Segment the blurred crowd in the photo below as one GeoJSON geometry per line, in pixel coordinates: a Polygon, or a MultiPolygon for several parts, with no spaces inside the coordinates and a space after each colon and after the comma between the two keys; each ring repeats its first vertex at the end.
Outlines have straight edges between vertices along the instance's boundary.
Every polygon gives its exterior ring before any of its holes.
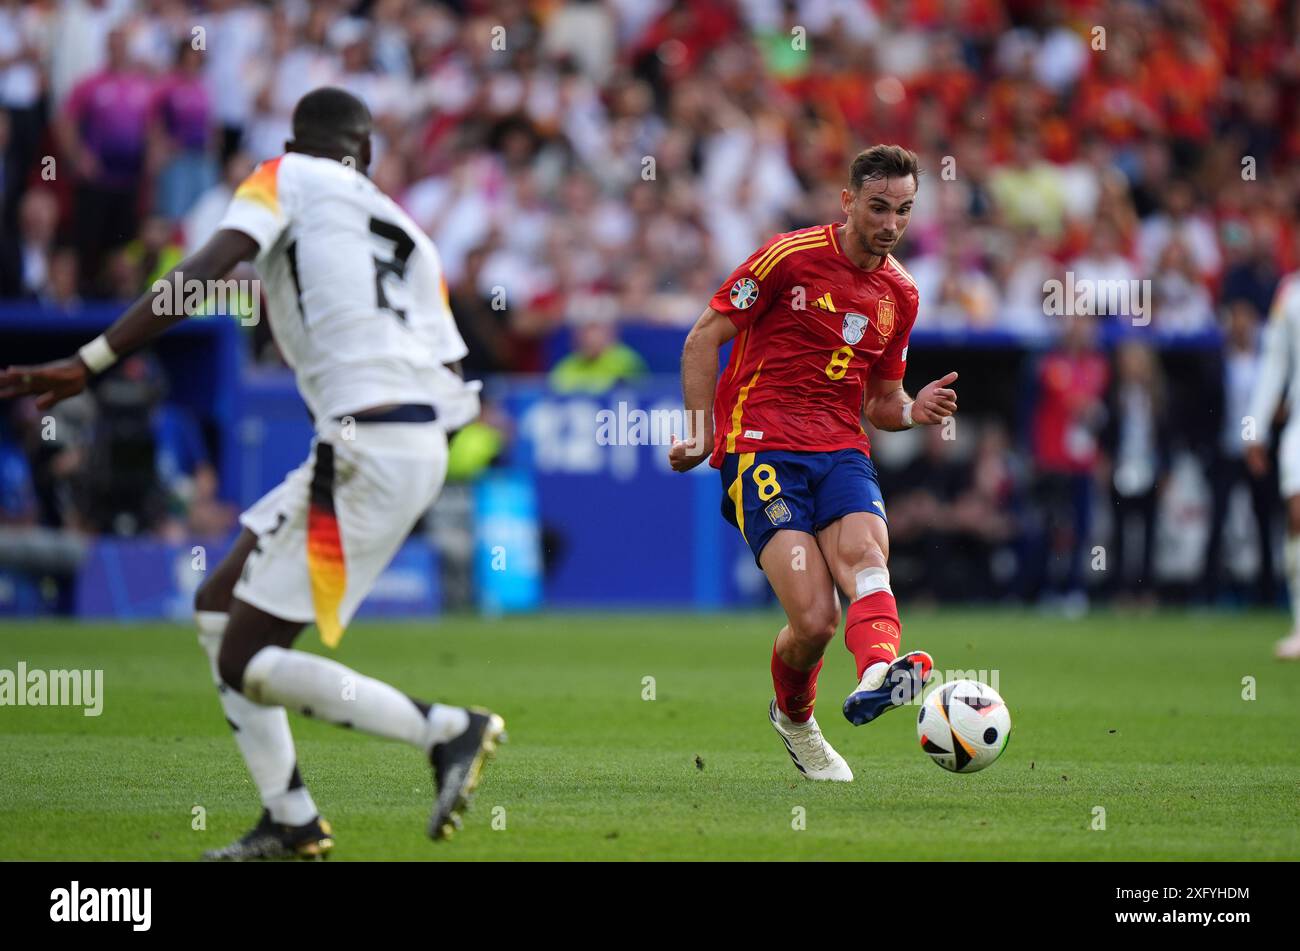
{"type": "Polygon", "coordinates": [[[976,410],[964,413],[950,432],[937,427],[875,441],[872,450],[890,508],[891,574],[898,589],[938,600],[1015,601],[1043,604],[1077,617],[1098,595],[1130,608],[1150,608],[1169,600],[1212,605],[1274,602],[1279,592],[1274,557],[1283,528],[1275,472],[1253,473],[1246,464],[1242,426],[1260,363],[1257,320],[1251,309],[1238,304],[1229,312],[1224,349],[1181,353],[1171,373],[1159,351],[1139,335],[1126,336],[1108,350],[1099,346],[1095,318],[1069,317],[1057,342],[1010,367],[996,362],[992,372],[1014,372],[1017,377],[1007,402],[972,399],[976,410]]]}
{"type": "MultiPolygon", "coordinates": [[[[257,162],[282,152],[294,103],[307,90],[332,83],[367,101],[378,129],[371,175],[437,241],[474,374],[548,371],[547,337],[568,325],[578,348],[556,373],[557,386],[575,388],[644,369],[617,338],[620,321],[688,327],[729,270],[774,233],[837,219],[849,157],[871,142],[900,142],[918,151],[925,172],[903,256],[922,293],[921,329],[1006,331],[1056,348],[1034,366],[1032,419],[1024,433],[996,433],[1026,446],[1026,498],[1039,500],[1042,545],[1077,540],[1061,590],[1076,593],[1093,520],[1085,482],[1100,479],[1123,521],[1151,528],[1156,494],[1179,450],[1196,452],[1218,513],[1239,481],[1267,496],[1240,468],[1240,445],[1223,422],[1248,391],[1259,328],[1280,275],[1300,265],[1300,3],[1287,0],[415,0],[243,2],[239,0],[0,0],[0,298],[36,299],[54,309],[137,294],[211,233],[233,189],[257,162]],[[1045,281],[1075,279],[1150,281],[1150,323],[1112,354],[1044,309],[1045,281]],[[1211,404],[1227,414],[1196,428],[1172,410],[1156,341],[1214,338],[1205,374],[1211,404]]],[[[1149,573],[1151,539],[1129,545],[1128,571],[1149,573]]],[[[250,340],[257,360],[277,359],[263,325],[250,340]]]]}
{"type": "Polygon", "coordinates": [[[689,325],[721,276],[774,232],[835,219],[849,156],[865,143],[897,140],[920,152],[926,170],[905,256],[927,302],[922,325],[1044,330],[1043,282],[1069,269],[1078,277],[1153,281],[1155,327],[1174,334],[1210,329],[1223,305],[1242,298],[1262,314],[1277,274],[1297,265],[1295,208],[1299,199],[1300,6],[1288,0],[1001,0],[698,0],[274,2],[151,0],[0,1],[0,142],[4,147],[5,294],[67,304],[82,296],[131,296],[209,234],[232,188],[256,162],[282,152],[295,100],[316,85],[342,85],[369,102],[379,131],[373,176],[436,240],[484,370],[539,370],[538,337],[554,325],[620,318],[689,325]]]}

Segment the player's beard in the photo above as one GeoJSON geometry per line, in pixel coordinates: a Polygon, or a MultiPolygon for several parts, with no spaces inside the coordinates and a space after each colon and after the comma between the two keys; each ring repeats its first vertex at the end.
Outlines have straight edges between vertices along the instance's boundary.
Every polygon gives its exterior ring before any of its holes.
{"type": "Polygon", "coordinates": [[[888,255],[897,244],[899,235],[895,235],[892,239],[886,239],[879,236],[873,236],[870,246],[872,253],[882,257],[888,255]]]}

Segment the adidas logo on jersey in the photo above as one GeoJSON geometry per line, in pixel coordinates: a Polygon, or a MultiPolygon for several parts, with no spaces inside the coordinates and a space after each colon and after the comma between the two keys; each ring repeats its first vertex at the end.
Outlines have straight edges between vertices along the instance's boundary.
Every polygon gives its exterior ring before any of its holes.
{"type": "Polygon", "coordinates": [[[828,292],[821,297],[814,301],[814,305],[830,312],[834,312],[835,308],[832,302],[830,293],[828,292]]]}

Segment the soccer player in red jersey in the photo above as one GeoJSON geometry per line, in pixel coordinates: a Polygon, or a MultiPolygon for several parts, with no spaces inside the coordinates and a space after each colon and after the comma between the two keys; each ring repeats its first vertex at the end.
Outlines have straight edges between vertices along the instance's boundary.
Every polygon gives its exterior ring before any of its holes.
{"type": "Polygon", "coordinates": [[[916,154],[897,146],[876,145],[855,156],[841,201],[847,220],[775,236],[736,269],[718,291],[688,336],[681,359],[684,399],[690,425],[684,441],[675,440],[668,456],[675,471],[686,472],[707,457],[722,474],[724,516],[740,530],[786,612],[787,622],[777,636],[770,664],[776,696],[768,712],[796,767],[811,779],[851,781],[853,772],[823,737],[812,712],[825,648],[837,632],[841,611],[837,588],[849,601],[845,636],[860,681],[843,705],[846,718],[859,725],[918,696],[931,672],[932,660],[923,650],[900,654],[900,624],[887,570],[888,542],[886,515],[861,416],[886,432],[937,424],[956,412],[955,371],[923,387],[914,400],[902,388],[910,332],[917,315],[918,292],[914,281],[891,254],[905,231],[918,188],[916,154]],[[729,361],[718,377],[718,348],[734,339],[729,361]]]}

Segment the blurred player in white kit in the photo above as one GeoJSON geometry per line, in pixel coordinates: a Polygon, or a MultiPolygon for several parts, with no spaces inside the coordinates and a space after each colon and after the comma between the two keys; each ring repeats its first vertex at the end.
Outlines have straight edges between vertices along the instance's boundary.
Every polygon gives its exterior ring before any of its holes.
{"type": "MultiPolygon", "coordinates": [[[[215,235],[165,280],[219,282],[241,261],[252,260],[267,293],[272,332],[314,420],[316,433],[308,460],[241,517],[242,531],[231,552],[205,579],[196,596],[196,620],[227,718],[263,801],[262,819],[247,835],[205,859],[323,858],[334,845],[332,833],[300,777],[286,709],[412,745],[430,759],[436,792],[428,833],[437,840],[451,835],[505,729],[501,716],[482,709],[427,703],[325,658],[291,648],[302,628],[314,620],[324,643],[335,648],[362,600],[442,487],[447,465],[447,434],[478,416],[477,389],[461,379],[457,364],[468,352],[451,315],[437,251],[416,224],[369,180],[371,116],[362,102],[343,90],[323,87],[304,96],[294,109],[292,138],[283,156],[263,163],[239,186],[215,235]]],[[[71,358],[39,366],[11,367],[0,374],[0,397],[35,394],[42,409],[82,390],[91,378],[186,316],[155,305],[156,290],[141,297],[110,328],[71,358]]]]}
{"type": "Polygon", "coordinates": [[[1280,283],[1265,327],[1260,374],[1253,391],[1247,417],[1242,421],[1243,436],[1247,441],[1246,464],[1257,477],[1268,469],[1268,443],[1273,420],[1285,390],[1290,414],[1280,436],[1278,457],[1280,490],[1286,506],[1287,532],[1285,547],[1285,567],[1292,608],[1292,632],[1277,644],[1275,652],[1279,659],[1300,660],[1300,272],[1293,272],[1280,283]]]}

